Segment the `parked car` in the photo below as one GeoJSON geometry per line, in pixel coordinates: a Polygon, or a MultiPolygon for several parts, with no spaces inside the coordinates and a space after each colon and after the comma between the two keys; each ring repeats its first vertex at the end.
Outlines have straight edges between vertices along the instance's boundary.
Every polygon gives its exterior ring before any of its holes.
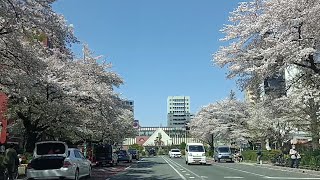
{"type": "Polygon", "coordinates": [[[221,162],[221,160],[230,161],[230,162],[234,162],[234,156],[229,146],[219,146],[215,148],[214,155],[214,161],[217,162],[221,162]]]}
{"type": "Polygon", "coordinates": [[[116,154],[114,149],[112,145],[105,144],[103,145],[99,145],[95,146],[95,160],[96,166],[103,166],[109,164],[112,166],[117,165],[118,163],[118,155],[116,154]]]}
{"type": "Polygon", "coordinates": [[[132,155],[126,150],[119,150],[117,154],[118,154],[118,161],[123,161],[132,162],[132,155]]]}
{"type": "Polygon", "coordinates": [[[139,160],[140,158],[139,151],[136,149],[130,149],[128,150],[131,155],[132,155],[132,159],[134,159],[139,160]]]}
{"type": "Polygon", "coordinates": [[[181,151],[178,149],[171,149],[169,152],[169,157],[172,158],[181,158],[181,151]]]}
{"type": "Polygon", "coordinates": [[[150,149],[148,150],[149,156],[156,156],[157,155],[156,150],[152,148],[153,149],[150,149]]]}
{"type": "Polygon", "coordinates": [[[68,149],[66,143],[59,141],[45,141],[36,143],[33,155],[33,159],[31,161],[28,165],[27,170],[27,179],[52,179],[56,178],[65,179],[63,178],[77,180],[82,177],[91,177],[91,163],[89,160],[85,159],[79,149],[73,148],[68,149]]]}

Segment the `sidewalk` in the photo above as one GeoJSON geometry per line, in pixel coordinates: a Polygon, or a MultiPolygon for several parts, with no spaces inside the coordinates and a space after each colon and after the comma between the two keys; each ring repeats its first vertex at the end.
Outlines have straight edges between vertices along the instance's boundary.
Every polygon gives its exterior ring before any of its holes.
{"type": "Polygon", "coordinates": [[[265,162],[262,164],[258,164],[255,162],[241,162],[238,164],[248,165],[252,166],[265,167],[271,169],[287,171],[291,172],[295,172],[304,173],[317,176],[320,176],[320,171],[306,169],[300,168],[293,168],[281,166],[276,166],[270,163],[265,162]]]}

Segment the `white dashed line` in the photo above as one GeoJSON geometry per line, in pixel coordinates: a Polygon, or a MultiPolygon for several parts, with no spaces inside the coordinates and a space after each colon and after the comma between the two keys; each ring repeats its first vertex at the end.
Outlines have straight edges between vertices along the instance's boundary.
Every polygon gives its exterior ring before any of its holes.
{"type": "Polygon", "coordinates": [[[187,180],[178,170],[169,163],[166,159],[162,157],[165,162],[179,175],[183,180],[187,180]]]}
{"type": "Polygon", "coordinates": [[[309,177],[311,178],[305,177],[307,178],[292,177],[269,177],[267,176],[263,178],[267,179],[271,179],[286,180],[320,180],[320,178],[315,178],[309,177]]]}
{"type": "Polygon", "coordinates": [[[188,176],[190,176],[190,174],[185,174],[188,176]]]}
{"type": "Polygon", "coordinates": [[[129,169],[130,168],[132,167],[130,166],[128,167],[126,167],[125,170],[129,169]]]}
{"type": "Polygon", "coordinates": [[[189,177],[190,179],[194,179],[196,177],[189,177]]]}
{"type": "Polygon", "coordinates": [[[232,176],[223,177],[226,179],[242,179],[244,177],[238,177],[232,176]]]}

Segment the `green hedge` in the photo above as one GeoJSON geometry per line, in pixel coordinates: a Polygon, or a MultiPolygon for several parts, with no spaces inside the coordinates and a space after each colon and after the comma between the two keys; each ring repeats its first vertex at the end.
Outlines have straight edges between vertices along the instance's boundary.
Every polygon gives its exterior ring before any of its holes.
{"type": "MultiPolygon", "coordinates": [[[[316,170],[320,170],[320,150],[306,150],[302,152],[301,151],[301,156],[300,167],[303,168],[311,169],[316,170]]],[[[273,150],[269,151],[263,150],[265,151],[262,151],[263,156],[262,157],[262,161],[266,161],[274,163],[275,157],[276,157],[282,152],[279,150],[273,150]]],[[[257,151],[251,150],[247,151],[243,151],[242,154],[244,158],[245,161],[256,161],[257,155],[257,151]]],[[[286,166],[289,166],[291,161],[290,155],[286,154],[285,153],[284,157],[286,160],[286,166]]]]}
{"type": "MultiPolygon", "coordinates": [[[[268,150],[263,150],[262,153],[262,161],[267,161],[271,162],[275,157],[281,153],[281,151],[279,150],[274,150],[266,151],[268,150]]],[[[244,159],[244,160],[251,161],[256,161],[257,159],[257,151],[255,150],[250,150],[248,151],[244,151],[243,150],[242,155],[244,159]]]]}
{"type": "Polygon", "coordinates": [[[317,167],[318,169],[320,166],[320,150],[313,150],[315,151],[310,150],[309,151],[305,151],[301,153],[301,161],[300,165],[303,166],[317,167]]]}

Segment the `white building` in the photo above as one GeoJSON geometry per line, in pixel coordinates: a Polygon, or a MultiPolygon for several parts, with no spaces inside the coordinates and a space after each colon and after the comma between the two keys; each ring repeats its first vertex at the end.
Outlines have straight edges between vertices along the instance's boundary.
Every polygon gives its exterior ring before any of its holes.
{"type": "Polygon", "coordinates": [[[169,96],[167,99],[167,126],[170,127],[178,127],[176,128],[183,127],[181,128],[185,127],[192,117],[192,116],[190,113],[190,97],[188,96],[169,96]]]}

